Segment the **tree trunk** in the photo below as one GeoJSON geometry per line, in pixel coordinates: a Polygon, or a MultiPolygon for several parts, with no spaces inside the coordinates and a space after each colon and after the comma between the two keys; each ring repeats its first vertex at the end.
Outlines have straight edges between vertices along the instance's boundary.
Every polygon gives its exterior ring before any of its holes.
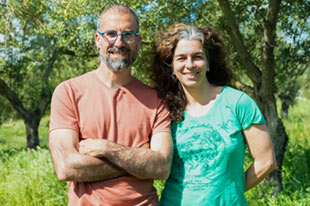
{"type": "Polygon", "coordinates": [[[288,118],[288,114],[290,106],[290,100],[286,98],[281,98],[282,103],[281,106],[281,117],[282,119],[286,119],[288,118]]]}
{"type": "Polygon", "coordinates": [[[38,114],[35,115],[30,115],[29,114],[30,118],[29,117],[25,119],[24,118],[24,122],[26,126],[27,146],[27,148],[35,149],[38,145],[39,147],[39,139],[38,130],[41,118],[42,117],[38,114]]]}

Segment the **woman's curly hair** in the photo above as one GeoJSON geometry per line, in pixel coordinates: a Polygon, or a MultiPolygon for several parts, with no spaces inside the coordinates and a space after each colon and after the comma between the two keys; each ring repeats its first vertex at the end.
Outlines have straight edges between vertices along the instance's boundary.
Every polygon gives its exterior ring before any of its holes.
{"type": "Polygon", "coordinates": [[[182,86],[173,73],[172,63],[175,49],[178,43],[181,39],[198,40],[202,41],[207,58],[209,69],[206,75],[209,83],[221,86],[230,85],[231,77],[231,72],[225,63],[226,55],[224,51],[224,43],[220,35],[216,34],[214,30],[208,27],[197,27],[184,24],[176,24],[166,29],[168,31],[160,32],[155,41],[156,52],[153,63],[151,67],[151,77],[155,84],[155,88],[158,92],[159,97],[164,99],[168,104],[170,111],[170,116],[173,121],[180,122],[184,119],[183,113],[185,109],[187,102],[182,86]]]}

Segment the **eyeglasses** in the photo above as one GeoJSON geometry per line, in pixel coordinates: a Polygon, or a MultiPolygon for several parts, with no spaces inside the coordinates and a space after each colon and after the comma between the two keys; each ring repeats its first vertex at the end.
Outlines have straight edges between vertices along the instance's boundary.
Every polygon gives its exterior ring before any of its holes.
{"type": "Polygon", "coordinates": [[[120,34],[122,41],[126,43],[127,44],[133,44],[138,36],[139,36],[139,32],[135,33],[132,31],[126,31],[122,33],[118,34],[116,31],[112,30],[109,30],[104,32],[96,31],[101,35],[102,35],[105,40],[110,44],[114,44],[120,34]]]}

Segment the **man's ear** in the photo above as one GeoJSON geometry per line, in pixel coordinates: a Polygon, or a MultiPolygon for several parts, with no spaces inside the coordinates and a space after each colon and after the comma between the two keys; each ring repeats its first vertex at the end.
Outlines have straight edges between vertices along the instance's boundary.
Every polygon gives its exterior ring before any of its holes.
{"type": "Polygon", "coordinates": [[[100,49],[100,41],[101,43],[100,39],[100,35],[96,32],[94,36],[95,40],[95,42],[97,49],[100,49]]]}

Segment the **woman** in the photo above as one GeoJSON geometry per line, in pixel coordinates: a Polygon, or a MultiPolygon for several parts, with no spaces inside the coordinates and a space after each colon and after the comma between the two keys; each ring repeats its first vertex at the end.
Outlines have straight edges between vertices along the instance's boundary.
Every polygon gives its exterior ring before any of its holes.
{"type": "Polygon", "coordinates": [[[231,74],[225,62],[225,57],[223,49],[223,40],[210,28],[200,28],[177,23],[161,34],[157,42],[155,59],[152,70],[159,95],[166,100],[171,112],[172,123],[171,130],[175,148],[172,167],[170,176],[165,185],[160,204],[166,206],[189,205],[206,205],[210,206],[225,205],[248,205],[245,197],[244,192],[255,186],[272,171],[277,167],[274,153],[263,115],[254,101],[244,93],[228,86],[231,78],[231,74]],[[244,172],[244,161],[246,142],[254,160],[253,164],[244,172]]]}

